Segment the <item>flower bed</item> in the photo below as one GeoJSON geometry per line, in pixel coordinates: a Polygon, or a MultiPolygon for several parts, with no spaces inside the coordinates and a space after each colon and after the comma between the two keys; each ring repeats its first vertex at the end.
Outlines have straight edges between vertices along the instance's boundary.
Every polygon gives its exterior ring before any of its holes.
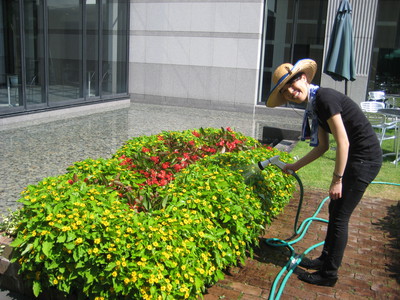
{"type": "Polygon", "coordinates": [[[294,187],[292,178],[274,167],[245,178],[242,173],[243,167],[279,154],[284,161],[290,160],[288,154],[269,147],[262,146],[255,140],[228,129],[207,128],[180,132],[164,132],[158,135],[140,137],[129,140],[109,159],[87,159],[68,168],[68,173],[55,177],[46,178],[37,184],[28,186],[22,195],[21,221],[18,226],[15,239],[12,244],[14,248],[13,260],[19,263],[22,276],[32,282],[34,294],[38,295],[44,290],[54,287],[66,294],[78,294],[78,298],[103,299],[173,299],[196,298],[205,292],[205,287],[224,277],[222,271],[228,266],[243,262],[267,224],[280,212],[291,197],[294,187]]]}

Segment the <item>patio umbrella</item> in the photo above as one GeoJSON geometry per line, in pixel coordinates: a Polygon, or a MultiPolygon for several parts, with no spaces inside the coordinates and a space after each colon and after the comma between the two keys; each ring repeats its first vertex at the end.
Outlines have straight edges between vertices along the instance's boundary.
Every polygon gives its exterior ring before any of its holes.
{"type": "Polygon", "coordinates": [[[339,81],[345,80],[345,93],[347,96],[347,83],[349,80],[354,81],[355,77],[354,49],[353,40],[353,32],[351,15],[352,9],[348,0],[342,0],[339,6],[332,31],[328,50],[326,58],[325,68],[324,72],[332,77],[334,80],[339,81]]]}

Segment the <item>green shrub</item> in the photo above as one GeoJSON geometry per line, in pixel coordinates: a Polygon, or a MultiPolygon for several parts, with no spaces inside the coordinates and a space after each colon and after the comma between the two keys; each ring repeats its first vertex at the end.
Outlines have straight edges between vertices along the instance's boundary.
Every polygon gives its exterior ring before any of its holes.
{"type": "Polygon", "coordinates": [[[12,245],[14,249],[13,260],[20,263],[22,275],[32,282],[35,296],[52,286],[67,294],[76,293],[81,299],[174,299],[197,298],[205,291],[205,287],[223,278],[223,270],[227,267],[244,261],[247,253],[251,253],[265,227],[280,212],[291,197],[294,187],[292,178],[271,166],[266,171],[255,173],[250,177],[243,176],[244,167],[279,154],[284,161],[290,160],[289,155],[269,147],[264,147],[255,140],[229,130],[209,128],[179,132],[164,132],[159,135],[138,137],[130,140],[109,159],[89,159],[76,163],[68,169],[68,174],[47,178],[35,185],[28,186],[22,195],[21,221],[17,229],[17,235],[12,245]]]}

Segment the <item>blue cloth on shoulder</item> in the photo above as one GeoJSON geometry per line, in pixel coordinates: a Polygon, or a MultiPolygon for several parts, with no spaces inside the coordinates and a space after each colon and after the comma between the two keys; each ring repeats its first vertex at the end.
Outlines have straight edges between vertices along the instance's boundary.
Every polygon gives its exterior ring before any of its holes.
{"type": "Polygon", "coordinates": [[[305,110],[303,119],[302,130],[301,140],[304,141],[308,139],[310,140],[310,146],[316,147],[319,143],[318,138],[318,119],[317,115],[315,111],[315,105],[316,93],[320,86],[310,84],[309,95],[306,109],[305,110]],[[310,128],[309,120],[311,120],[311,126],[310,128]]]}

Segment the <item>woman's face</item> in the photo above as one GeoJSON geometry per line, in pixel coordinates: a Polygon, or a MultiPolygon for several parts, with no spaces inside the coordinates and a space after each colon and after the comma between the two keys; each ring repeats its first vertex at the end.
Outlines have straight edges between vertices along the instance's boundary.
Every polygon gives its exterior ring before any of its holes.
{"type": "Polygon", "coordinates": [[[306,75],[302,74],[301,76],[286,84],[284,86],[280,91],[280,92],[284,97],[286,100],[297,103],[302,103],[308,99],[309,84],[308,84],[306,75]]]}

